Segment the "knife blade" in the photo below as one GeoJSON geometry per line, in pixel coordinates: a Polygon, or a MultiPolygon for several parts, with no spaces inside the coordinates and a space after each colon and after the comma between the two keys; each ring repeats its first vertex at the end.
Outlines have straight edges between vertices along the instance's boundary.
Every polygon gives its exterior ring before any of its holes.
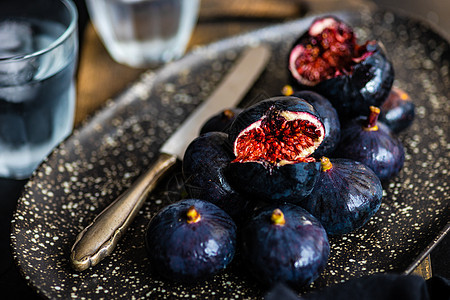
{"type": "Polygon", "coordinates": [[[130,187],[106,208],[82,231],[78,235],[71,250],[70,263],[75,270],[82,271],[96,265],[104,258],[112,253],[119,240],[131,223],[144,203],[149,193],[156,187],[158,182],[172,169],[178,159],[182,159],[185,151],[190,142],[197,137],[201,127],[208,118],[223,109],[236,106],[242,99],[263,71],[270,57],[270,51],[265,45],[247,49],[227,74],[207,100],[203,101],[160,148],[158,158],[130,187]]]}

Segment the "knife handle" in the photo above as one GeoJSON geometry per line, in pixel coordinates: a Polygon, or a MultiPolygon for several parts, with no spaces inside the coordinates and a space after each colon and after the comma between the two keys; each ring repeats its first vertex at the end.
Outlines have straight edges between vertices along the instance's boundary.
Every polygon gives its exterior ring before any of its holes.
{"type": "Polygon", "coordinates": [[[82,271],[98,263],[112,252],[121,236],[128,227],[144,203],[149,192],[153,190],[159,181],[168,170],[175,165],[177,159],[175,155],[161,153],[153,165],[135,181],[131,187],[122,194],[96,217],[77,237],[71,251],[70,261],[73,268],[78,271],[82,271]]]}

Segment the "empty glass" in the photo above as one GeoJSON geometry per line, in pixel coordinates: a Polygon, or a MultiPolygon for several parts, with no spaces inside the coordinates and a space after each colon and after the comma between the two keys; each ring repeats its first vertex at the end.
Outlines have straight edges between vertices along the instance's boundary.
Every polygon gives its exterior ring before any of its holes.
{"type": "Polygon", "coordinates": [[[181,57],[184,53],[197,20],[200,0],[86,0],[88,10],[95,27],[112,58],[118,62],[133,67],[142,67],[158,65],[181,57]]]}
{"type": "Polygon", "coordinates": [[[27,178],[55,146],[72,132],[75,104],[75,87],[74,72],[78,54],[77,13],[75,5],[69,0],[1,0],[0,5],[0,177],[20,179],[27,178]]]}

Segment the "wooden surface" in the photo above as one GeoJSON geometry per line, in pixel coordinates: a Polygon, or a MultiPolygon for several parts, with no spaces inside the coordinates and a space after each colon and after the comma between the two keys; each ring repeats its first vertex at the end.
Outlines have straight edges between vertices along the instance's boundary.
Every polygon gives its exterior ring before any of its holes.
{"type": "MultiPolygon", "coordinates": [[[[187,51],[195,47],[207,44],[230,36],[298,18],[310,14],[349,9],[356,9],[372,4],[365,0],[249,0],[202,0],[201,5],[199,19],[190,41],[187,51]]],[[[81,44],[79,68],[77,82],[77,101],[75,121],[77,127],[93,113],[102,107],[106,100],[113,97],[139,77],[145,69],[134,69],[114,62],[102,44],[93,26],[89,22],[84,33],[84,38],[81,44]]],[[[423,276],[426,280],[432,276],[429,255],[416,269],[414,273],[423,276]]]]}

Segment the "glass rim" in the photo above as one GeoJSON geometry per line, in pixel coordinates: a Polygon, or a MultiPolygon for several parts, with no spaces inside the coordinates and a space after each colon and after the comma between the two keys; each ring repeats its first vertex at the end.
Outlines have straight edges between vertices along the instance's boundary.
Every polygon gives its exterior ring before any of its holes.
{"type": "Polygon", "coordinates": [[[0,63],[3,62],[20,61],[28,59],[42,55],[51,51],[60,45],[67,40],[70,35],[75,31],[77,27],[78,17],[78,12],[74,3],[70,0],[59,0],[67,9],[70,15],[71,19],[69,24],[64,32],[55,40],[46,47],[43,48],[31,53],[24,54],[7,57],[0,57],[0,63]]]}

